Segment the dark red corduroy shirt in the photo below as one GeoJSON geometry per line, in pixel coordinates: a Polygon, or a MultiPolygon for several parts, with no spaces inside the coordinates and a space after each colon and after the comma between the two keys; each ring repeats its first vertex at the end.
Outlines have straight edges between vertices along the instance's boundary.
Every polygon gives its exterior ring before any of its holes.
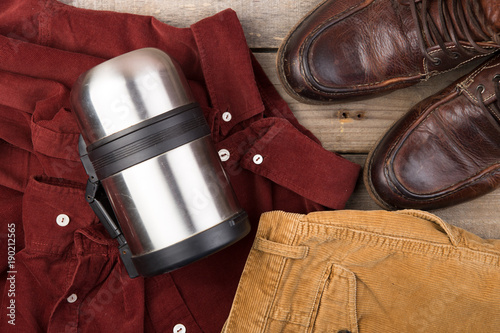
{"type": "Polygon", "coordinates": [[[0,312],[0,332],[218,332],[226,319],[261,213],[272,210],[304,213],[316,210],[343,208],[355,185],[359,170],[358,166],[323,148],[315,137],[297,122],[286,103],[280,97],[249,50],[236,14],[230,9],[182,29],[166,25],[151,17],[119,13],[82,10],[50,0],[3,0],[0,4],[0,206],[1,212],[0,287],[3,291],[0,312]],[[249,214],[254,231],[240,242],[216,254],[168,274],[147,278],[130,279],[119,259],[115,241],[111,240],[84,199],[85,174],[77,152],[78,129],[68,99],[72,84],[81,73],[107,59],[141,47],[156,47],[168,53],[179,62],[208,121],[218,150],[226,149],[223,164],[242,206],[249,214]],[[253,157],[261,154],[261,164],[254,164],[253,157]]]}

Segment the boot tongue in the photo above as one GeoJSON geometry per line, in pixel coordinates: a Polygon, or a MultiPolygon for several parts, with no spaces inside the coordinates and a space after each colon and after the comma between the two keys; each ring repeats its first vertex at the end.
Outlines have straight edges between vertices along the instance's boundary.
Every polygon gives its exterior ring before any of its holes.
{"type": "Polygon", "coordinates": [[[499,34],[500,32],[500,1],[496,0],[478,0],[483,10],[487,24],[493,29],[494,33],[499,34]]]}

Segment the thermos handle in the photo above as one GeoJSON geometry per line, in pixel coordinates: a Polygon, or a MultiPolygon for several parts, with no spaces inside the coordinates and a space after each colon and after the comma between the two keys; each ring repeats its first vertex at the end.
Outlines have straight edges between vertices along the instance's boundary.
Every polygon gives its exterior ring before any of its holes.
{"type": "Polygon", "coordinates": [[[125,267],[130,278],[135,278],[139,275],[132,261],[132,253],[123,235],[118,223],[115,223],[116,219],[108,199],[99,181],[96,176],[92,165],[88,157],[85,144],[82,137],[80,135],[79,144],[79,148],[80,156],[86,172],[89,176],[86,189],[86,200],[90,205],[92,209],[112,238],[117,240],[119,244],[119,251],[120,257],[125,267]]]}

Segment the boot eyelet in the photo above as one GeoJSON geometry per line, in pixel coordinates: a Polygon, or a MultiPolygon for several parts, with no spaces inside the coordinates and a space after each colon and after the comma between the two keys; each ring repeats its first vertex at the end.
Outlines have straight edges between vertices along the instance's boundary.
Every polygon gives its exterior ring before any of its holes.
{"type": "Polygon", "coordinates": [[[435,66],[439,66],[441,63],[441,59],[437,58],[434,58],[432,61],[433,65],[435,66]]]}
{"type": "Polygon", "coordinates": [[[458,59],[460,58],[460,54],[457,52],[452,52],[452,58],[454,59],[458,59]]]}
{"type": "Polygon", "coordinates": [[[480,94],[484,93],[485,90],[485,86],[483,84],[479,84],[476,89],[476,91],[480,93],[480,94]]]}
{"type": "Polygon", "coordinates": [[[492,80],[494,82],[500,82],[500,74],[495,74],[492,80]]]}

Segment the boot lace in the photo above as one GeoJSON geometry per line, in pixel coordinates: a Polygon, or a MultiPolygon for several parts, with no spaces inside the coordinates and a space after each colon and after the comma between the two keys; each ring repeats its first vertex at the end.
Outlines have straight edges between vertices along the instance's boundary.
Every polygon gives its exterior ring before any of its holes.
{"type": "Polygon", "coordinates": [[[453,43],[459,51],[465,54],[469,54],[472,52],[464,48],[459,39],[459,35],[465,36],[470,45],[479,53],[485,54],[495,52],[490,49],[477,44],[472,33],[472,29],[478,33],[484,41],[493,41],[496,45],[500,45],[500,33],[495,32],[486,22],[485,16],[483,11],[477,0],[452,0],[449,6],[446,0],[437,0],[438,5],[439,25],[442,31],[439,31],[438,26],[428,11],[430,0],[422,0],[418,9],[416,0],[408,0],[404,3],[409,5],[412,15],[417,26],[419,44],[422,54],[435,65],[441,64],[441,59],[434,57],[427,52],[426,42],[430,45],[438,45],[443,51],[446,56],[452,59],[457,59],[460,55],[456,52],[451,51],[446,47],[446,43],[453,43]],[[452,19],[452,13],[455,19],[456,25],[452,19]]]}

